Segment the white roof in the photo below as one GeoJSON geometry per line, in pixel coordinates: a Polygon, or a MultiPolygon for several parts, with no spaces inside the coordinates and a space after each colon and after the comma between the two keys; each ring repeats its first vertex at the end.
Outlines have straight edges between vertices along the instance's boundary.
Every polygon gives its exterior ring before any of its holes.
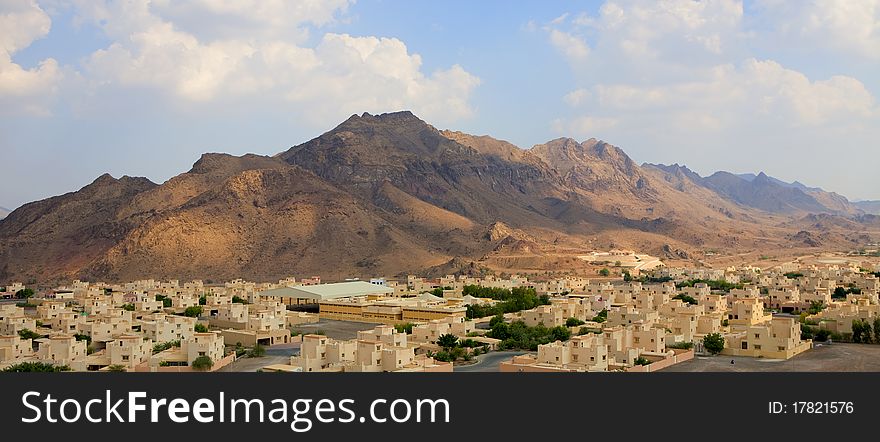
{"type": "Polygon", "coordinates": [[[369,283],[364,281],[352,281],[348,282],[334,283],[303,286],[283,287],[260,292],[260,296],[277,296],[291,298],[325,300],[350,297],[391,294],[394,290],[388,287],[369,283]]]}

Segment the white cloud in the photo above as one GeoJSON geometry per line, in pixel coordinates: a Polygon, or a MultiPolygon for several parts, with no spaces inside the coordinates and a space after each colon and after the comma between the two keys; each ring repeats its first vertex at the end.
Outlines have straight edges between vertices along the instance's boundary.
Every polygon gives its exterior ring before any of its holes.
{"type": "Polygon", "coordinates": [[[756,7],[770,28],[768,32],[770,38],[784,40],[789,44],[812,49],[821,48],[875,59],[880,58],[880,0],[819,0],[808,2],[797,2],[774,0],[759,0],[756,7]]]}
{"type": "Polygon", "coordinates": [[[575,108],[590,99],[592,95],[589,90],[583,88],[579,88],[567,94],[562,98],[566,103],[575,108]]]}
{"type": "MultiPolygon", "coordinates": [[[[702,1],[668,0],[648,3],[626,0],[610,0],[601,7],[596,19],[580,13],[572,22],[572,30],[591,28],[598,32],[592,56],[596,62],[585,65],[572,57],[566,57],[578,74],[580,86],[561,98],[570,106],[588,108],[590,117],[572,115],[562,127],[588,127],[575,121],[593,121],[604,118],[619,122],[619,128],[636,126],[647,120],[689,121],[691,126],[717,130],[772,121],[781,128],[863,121],[878,115],[874,97],[864,84],[852,76],[836,75],[820,79],[810,79],[804,74],[772,60],[759,60],[752,56],[739,59],[743,42],[749,32],[743,24],[743,9],[740,2],[731,0],[702,1]]],[[[549,26],[550,36],[570,32],[549,26]]],[[[763,9],[778,5],[763,4],[763,9]]]]}
{"type": "Polygon", "coordinates": [[[577,137],[581,138],[596,137],[603,137],[607,130],[614,128],[619,124],[619,120],[615,118],[587,116],[581,116],[569,119],[557,119],[551,122],[551,126],[554,131],[560,135],[577,137]]]}
{"type": "Polygon", "coordinates": [[[719,169],[764,170],[856,196],[864,194],[867,166],[858,165],[860,179],[840,171],[853,169],[852,157],[878,162],[880,152],[870,147],[880,135],[880,109],[870,87],[876,87],[876,57],[880,55],[879,0],[849,1],[818,0],[813,2],[763,0],[745,16],[741,1],[725,0],[708,1],[668,0],[649,2],[630,0],[607,0],[594,15],[576,12],[565,21],[543,27],[553,47],[560,48],[558,35],[586,36],[588,58],[565,57],[575,77],[575,84],[561,99],[567,106],[564,114],[550,120],[551,128],[561,135],[581,138],[600,137],[622,146],[640,161],[685,162],[707,174],[719,169]],[[831,56],[838,57],[832,68],[820,62],[831,56]],[[785,63],[773,59],[774,50],[779,50],[785,63]]]}
{"type": "Polygon", "coordinates": [[[80,22],[100,27],[113,42],[109,47],[97,51],[85,61],[82,69],[93,90],[112,88],[151,88],[165,95],[167,99],[185,105],[222,102],[241,104],[278,103],[279,99],[300,110],[304,119],[323,125],[350,113],[411,109],[423,117],[446,123],[471,116],[470,94],[481,80],[457,65],[428,74],[423,72],[421,56],[409,52],[404,42],[398,39],[325,33],[315,46],[308,46],[304,38],[310,25],[320,26],[335,21],[351,2],[347,0],[291,2],[287,1],[259,1],[227,2],[216,0],[196,0],[191,2],[134,0],[126,2],[77,1],[77,15],[80,22]]]}
{"type": "Polygon", "coordinates": [[[581,38],[572,34],[554,29],[549,30],[551,43],[564,55],[570,60],[576,62],[585,60],[589,54],[590,50],[586,42],[581,38]]]}
{"type": "Polygon", "coordinates": [[[26,114],[45,115],[49,113],[49,103],[55,93],[62,74],[57,61],[51,58],[44,59],[35,67],[28,69],[14,62],[13,55],[17,52],[30,46],[34,41],[47,35],[51,27],[51,19],[34,0],[13,0],[0,3],[0,110],[1,114],[26,114]]]}
{"type": "Polygon", "coordinates": [[[743,10],[741,2],[734,0],[664,0],[653,2],[645,2],[633,0],[609,0],[600,8],[598,17],[593,18],[585,14],[580,15],[572,22],[577,26],[592,28],[599,34],[608,51],[620,51],[629,56],[656,58],[667,58],[694,57],[693,51],[704,51],[710,54],[720,54],[730,39],[738,37],[732,32],[742,20],[743,10]]]}

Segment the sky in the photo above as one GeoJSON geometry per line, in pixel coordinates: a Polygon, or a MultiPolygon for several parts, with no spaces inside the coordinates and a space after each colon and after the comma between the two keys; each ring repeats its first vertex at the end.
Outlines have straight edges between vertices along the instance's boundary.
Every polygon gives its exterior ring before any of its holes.
{"type": "Polygon", "coordinates": [[[409,110],[436,127],[494,136],[525,148],[559,137],[598,138],[621,147],[637,162],[684,164],[704,176],[721,169],[737,173],[759,172],[840,193],[853,200],[880,199],[880,104],[880,0],[664,0],[546,1],[230,0],[0,0],[0,206],[8,208],[81,188],[102,174],[144,176],[159,183],[188,170],[203,152],[275,154],[322,134],[353,114],[409,110]]]}

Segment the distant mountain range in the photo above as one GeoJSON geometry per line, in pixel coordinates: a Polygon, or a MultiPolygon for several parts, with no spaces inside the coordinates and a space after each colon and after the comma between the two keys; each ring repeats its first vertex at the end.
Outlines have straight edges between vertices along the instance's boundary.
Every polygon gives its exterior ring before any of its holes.
{"type": "Polygon", "coordinates": [[[7,209],[3,207],[0,207],[0,219],[1,219],[5,218],[8,214],[12,212],[10,209],[7,209]]]}
{"type": "Polygon", "coordinates": [[[861,210],[868,214],[880,215],[880,201],[857,201],[852,203],[861,210]]]}
{"type": "Polygon", "coordinates": [[[805,186],[799,182],[789,183],[767,175],[762,172],[755,174],[736,174],[720,171],[706,177],[702,177],[686,167],[675,164],[670,166],[659,164],[645,164],[646,167],[653,167],[671,174],[681,173],[694,183],[712,190],[730,200],[744,206],[776,214],[826,213],[844,215],[857,215],[865,212],[841,195],[818,188],[805,186]]]}
{"type": "Polygon", "coordinates": [[[693,259],[704,249],[739,251],[821,247],[852,248],[872,240],[880,228],[879,220],[837,194],[781,182],[763,174],[743,177],[721,171],[705,178],[680,165],[638,165],[620,149],[603,141],[561,138],[524,150],[502,140],[434,128],[407,111],[376,115],[355,115],[320,136],[273,156],[204,154],[189,170],[160,185],[143,178],[102,176],[78,191],[21,206],[0,222],[0,280],[78,278],[114,281],[142,278],[217,279],[240,277],[265,281],[289,275],[320,274],[327,279],[405,273],[471,271],[475,269],[556,270],[571,263],[564,258],[595,249],[628,248],[653,253],[665,259],[693,259]]]}

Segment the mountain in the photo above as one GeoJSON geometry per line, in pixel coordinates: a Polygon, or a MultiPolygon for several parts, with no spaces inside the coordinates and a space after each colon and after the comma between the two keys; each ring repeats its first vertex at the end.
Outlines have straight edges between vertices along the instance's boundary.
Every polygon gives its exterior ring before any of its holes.
{"type": "MultiPolygon", "coordinates": [[[[797,181],[789,183],[771,176],[763,175],[770,181],[783,187],[796,189],[800,190],[814,199],[825,208],[828,213],[839,213],[851,215],[857,215],[862,211],[858,205],[852,203],[845,197],[834,192],[829,192],[817,187],[809,187],[797,181]]],[[[739,174],[738,176],[752,182],[762,174],[756,175],[751,172],[746,174],[739,174]]]]}
{"type": "Polygon", "coordinates": [[[11,210],[1,207],[0,208],[0,219],[1,219],[5,218],[8,214],[12,212],[11,210]]]}
{"type": "Polygon", "coordinates": [[[880,215],[880,201],[858,201],[853,203],[857,207],[864,212],[868,214],[876,215],[880,215]]]}
{"type": "Polygon", "coordinates": [[[730,253],[824,246],[848,247],[871,236],[878,223],[865,215],[809,219],[806,214],[827,212],[827,207],[799,188],[783,186],[761,173],[750,180],[723,172],[704,178],[683,166],[637,165],[623,150],[604,141],[561,138],[527,149],[487,136],[437,129],[407,111],[375,115],[354,115],[326,133],[273,156],[203,154],[189,170],[159,185],[142,178],[102,176],[79,191],[24,205],[0,221],[0,281],[33,279],[44,281],[75,278],[112,281],[146,278],[271,280],[290,275],[320,274],[327,280],[418,272],[536,272],[576,270],[586,265],[576,256],[590,250],[633,249],[675,260],[696,260],[702,250],[723,250],[730,253]],[[821,225],[821,233],[801,233],[821,225]]]}
{"type": "Polygon", "coordinates": [[[722,171],[713,174],[707,177],[702,177],[684,166],[647,164],[648,166],[672,175],[679,174],[686,176],[691,183],[710,189],[727,199],[740,205],[771,213],[791,215],[795,214],[822,213],[850,215],[854,216],[863,212],[860,208],[837,193],[825,191],[821,188],[809,187],[797,181],[789,183],[767,175],[762,172],[758,173],[734,174],[722,171]]]}
{"type": "Polygon", "coordinates": [[[117,216],[137,195],[155,188],[155,184],[144,178],[123,177],[118,180],[106,173],[78,191],[23,205],[0,221],[0,280],[25,274],[35,277],[44,277],[78,271],[95,259],[99,258],[148,218],[142,215],[123,218],[117,216]]]}

